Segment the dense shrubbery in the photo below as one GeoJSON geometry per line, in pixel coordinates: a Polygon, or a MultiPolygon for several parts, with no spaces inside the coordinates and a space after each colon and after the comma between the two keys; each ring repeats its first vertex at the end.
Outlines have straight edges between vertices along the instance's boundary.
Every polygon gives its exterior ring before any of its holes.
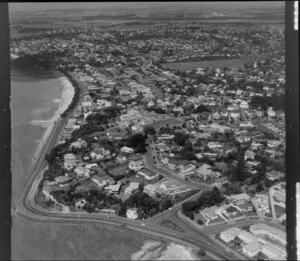
{"type": "Polygon", "coordinates": [[[183,203],[182,206],[182,213],[189,217],[193,220],[194,216],[193,212],[196,212],[204,208],[214,206],[214,205],[222,203],[225,199],[225,197],[221,195],[219,190],[216,186],[210,191],[204,191],[198,199],[194,201],[188,201],[183,203]]]}
{"type": "Polygon", "coordinates": [[[127,145],[130,147],[131,147],[135,148],[135,152],[142,153],[146,152],[146,146],[147,146],[146,142],[147,136],[145,135],[140,134],[137,134],[130,136],[127,141],[127,145]]]}
{"type": "Polygon", "coordinates": [[[65,118],[74,108],[79,99],[80,95],[80,88],[78,84],[73,77],[69,76],[71,75],[65,71],[61,69],[61,70],[69,80],[72,84],[74,87],[74,92],[75,92],[71,102],[68,107],[61,115],[62,118],[65,118]]]}
{"type": "Polygon", "coordinates": [[[251,101],[251,105],[258,106],[265,110],[268,109],[266,108],[272,106],[274,110],[284,110],[285,106],[285,96],[283,95],[274,95],[271,97],[266,97],[254,96],[251,101]]]}

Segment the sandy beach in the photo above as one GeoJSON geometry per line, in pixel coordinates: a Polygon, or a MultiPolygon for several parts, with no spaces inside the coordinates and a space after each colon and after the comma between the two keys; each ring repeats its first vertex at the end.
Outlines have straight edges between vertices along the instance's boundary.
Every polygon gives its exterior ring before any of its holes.
{"type": "Polygon", "coordinates": [[[200,260],[200,258],[194,253],[194,249],[190,247],[184,246],[173,242],[169,243],[158,241],[146,241],[140,250],[131,255],[131,260],[200,260]]]}
{"type": "Polygon", "coordinates": [[[42,138],[39,143],[38,147],[34,155],[35,160],[37,159],[40,153],[42,148],[44,147],[53,128],[55,123],[60,117],[60,116],[68,107],[71,102],[75,92],[74,89],[73,85],[71,83],[66,77],[62,76],[60,79],[64,88],[61,95],[61,99],[57,99],[53,102],[59,102],[59,106],[57,110],[52,117],[48,120],[35,120],[31,122],[32,124],[36,125],[41,126],[46,129],[42,138]]]}

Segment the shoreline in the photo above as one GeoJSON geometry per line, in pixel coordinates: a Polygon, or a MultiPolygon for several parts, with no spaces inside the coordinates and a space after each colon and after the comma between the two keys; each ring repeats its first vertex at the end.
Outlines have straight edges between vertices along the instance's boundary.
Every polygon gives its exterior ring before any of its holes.
{"type": "Polygon", "coordinates": [[[52,117],[49,119],[45,121],[46,128],[37,148],[34,154],[34,159],[37,160],[41,151],[46,144],[56,122],[61,118],[61,114],[66,111],[69,106],[71,103],[75,94],[75,88],[71,82],[68,78],[68,77],[63,74],[60,78],[63,83],[63,89],[61,94],[61,98],[59,102],[59,106],[52,117]]]}

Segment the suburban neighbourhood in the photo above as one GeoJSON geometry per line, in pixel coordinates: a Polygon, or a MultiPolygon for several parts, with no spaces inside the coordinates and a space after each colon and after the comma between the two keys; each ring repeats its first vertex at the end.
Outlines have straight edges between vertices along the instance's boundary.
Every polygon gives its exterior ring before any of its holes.
{"type": "Polygon", "coordinates": [[[285,78],[284,26],[280,24],[222,24],[172,23],[162,22],[145,25],[133,24],[121,24],[88,28],[60,28],[28,32],[18,28],[12,29],[11,52],[26,59],[43,59],[43,67],[50,66],[49,61],[71,81],[75,89],[75,94],[69,107],[61,116],[65,123],[52,150],[45,157],[47,164],[39,184],[36,199],[39,205],[52,211],[60,211],[64,213],[96,213],[112,218],[117,216],[147,225],[174,211],[185,223],[209,237],[235,256],[248,260],[287,260],[286,248],[285,119],[284,104],[285,78]]]}

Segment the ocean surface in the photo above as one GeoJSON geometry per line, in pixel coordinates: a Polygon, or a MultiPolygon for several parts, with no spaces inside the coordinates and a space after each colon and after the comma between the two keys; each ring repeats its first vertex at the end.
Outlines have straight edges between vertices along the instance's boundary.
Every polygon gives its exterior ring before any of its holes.
{"type": "Polygon", "coordinates": [[[30,170],[36,159],[36,155],[43,137],[49,126],[49,122],[56,113],[61,103],[61,98],[64,90],[65,78],[58,72],[47,70],[31,70],[25,69],[21,71],[12,67],[11,74],[11,98],[12,144],[12,195],[12,200],[16,197],[25,181],[29,176],[30,170]]]}

